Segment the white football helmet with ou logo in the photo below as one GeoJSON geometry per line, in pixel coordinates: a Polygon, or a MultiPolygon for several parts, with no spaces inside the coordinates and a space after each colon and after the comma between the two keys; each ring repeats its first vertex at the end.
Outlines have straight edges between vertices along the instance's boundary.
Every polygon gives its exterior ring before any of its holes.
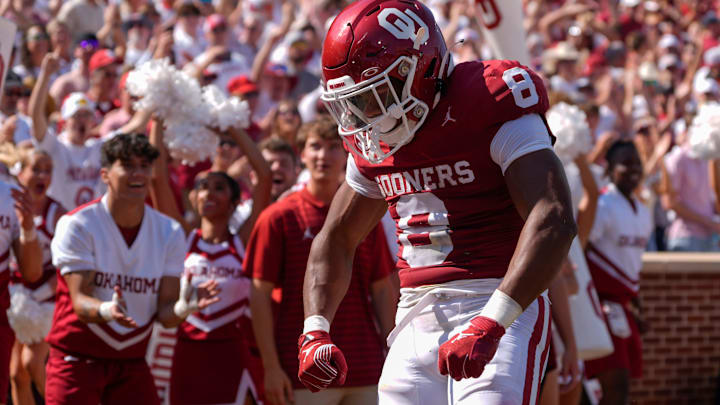
{"type": "Polygon", "coordinates": [[[372,163],[380,163],[410,141],[439,99],[443,82],[447,77],[452,66],[441,32],[428,8],[417,0],[361,0],[350,5],[335,18],[326,36],[322,57],[324,88],[321,98],[338,124],[339,132],[347,146],[372,163]]]}

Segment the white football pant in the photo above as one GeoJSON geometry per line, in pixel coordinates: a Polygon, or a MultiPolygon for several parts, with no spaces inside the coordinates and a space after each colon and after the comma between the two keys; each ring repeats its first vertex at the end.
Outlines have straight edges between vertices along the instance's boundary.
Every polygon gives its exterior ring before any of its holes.
{"type": "MultiPolygon", "coordinates": [[[[543,294],[525,310],[521,316],[510,326],[501,340],[495,356],[485,369],[480,378],[464,379],[459,382],[440,374],[438,368],[438,346],[466,328],[471,319],[479,314],[491,295],[440,297],[420,311],[398,334],[389,350],[379,383],[379,405],[517,405],[536,404],[548,354],[550,331],[550,307],[548,298],[543,294]]],[[[412,308],[398,308],[396,320],[397,325],[412,308]]]]}

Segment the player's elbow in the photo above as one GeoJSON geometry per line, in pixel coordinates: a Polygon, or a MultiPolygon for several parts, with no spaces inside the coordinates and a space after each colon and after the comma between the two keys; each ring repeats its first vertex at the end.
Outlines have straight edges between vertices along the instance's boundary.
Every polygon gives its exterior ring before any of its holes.
{"type": "Polygon", "coordinates": [[[559,204],[557,204],[551,208],[545,217],[544,226],[555,243],[568,246],[577,235],[578,233],[578,227],[573,215],[572,210],[559,204]]]}

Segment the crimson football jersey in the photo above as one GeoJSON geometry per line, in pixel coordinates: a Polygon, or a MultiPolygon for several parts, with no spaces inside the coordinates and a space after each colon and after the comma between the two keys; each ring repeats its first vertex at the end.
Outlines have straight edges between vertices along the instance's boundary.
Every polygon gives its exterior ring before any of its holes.
{"type": "Polygon", "coordinates": [[[399,245],[398,267],[402,287],[413,287],[463,279],[502,278],[508,267],[524,222],[516,210],[505,183],[502,168],[492,160],[490,149],[491,142],[503,124],[530,114],[539,114],[543,119],[549,103],[542,78],[516,61],[492,60],[462,63],[455,67],[449,79],[443,96],[413,140],[380,164],[373,164],[353,153],[355,165],[362,176],[377,183],[396,225],[399,245]]]}

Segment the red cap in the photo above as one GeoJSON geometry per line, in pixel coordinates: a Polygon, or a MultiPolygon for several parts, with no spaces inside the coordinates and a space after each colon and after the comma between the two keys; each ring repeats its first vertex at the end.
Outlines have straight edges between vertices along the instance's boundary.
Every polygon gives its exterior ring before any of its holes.
{"type": "Polygon", "coordinates": [[[228,82],[227,87],[227,91],[231,94],[235,94],[244,95],[249,93],[258,92],[258,88],[256,84],[252,81],[245,75],[241,75],[233,78],[228,82]]]}
{"type": "Polygon", "coordinates": [[[205,32],[211,31],[219,27],[223,26],[227,26],[227,22],[224,16],[220,14],[212,14],[206,18],[205,25],[205,32]]]}
{"type": "Polygon", "coordinates": [[[89,64],[89,72],[92,73],[96,70],[102,68],[109,66],[113,64],[121,63],[121,59],[118,58],[111,50],[107,49],[100,49],[94,53],[90,59],[89,64]]]}

